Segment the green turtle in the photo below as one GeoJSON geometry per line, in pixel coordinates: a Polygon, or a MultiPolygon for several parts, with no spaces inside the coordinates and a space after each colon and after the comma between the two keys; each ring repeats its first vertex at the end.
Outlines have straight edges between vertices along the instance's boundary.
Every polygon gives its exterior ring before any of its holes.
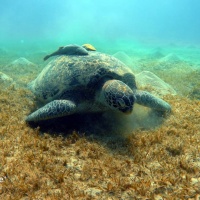
{"type": "Polygon", "coordinates": [[[50,62],[46,66],[34,81],[31,82],[28,87],[35,95],[40,103],[42,103],[41,107],[26,118],[26,121],[37,121],[50,119],[64,116],[68,116],[77,113],[102,112],[110,111],[128,114],[132,113],[134,103],[137,103],[163,113],[171,111],[171,106],[163,100],[154,96],[148,92],[139,90],[137,88],[134,75],[129,68],[115,57],[95,51],[88,51],[88,55],[82,55],[70,56],[66,55],[57,57],[50,62]]]}
{"type": "Polygon", "coordinates": [[[60,55],[88,55],[88,51],[83,47],[78,45],[71,44],[73,45],[68,45],[60,47],[59,48],[58,50],[44,57],[44,61],[53,56],[60,55]]]}

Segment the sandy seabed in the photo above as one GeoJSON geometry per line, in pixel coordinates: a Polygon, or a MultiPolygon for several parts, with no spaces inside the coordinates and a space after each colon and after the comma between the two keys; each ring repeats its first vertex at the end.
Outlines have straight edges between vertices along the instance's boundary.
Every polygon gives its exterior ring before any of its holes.
{"type": "MultiPolygon", "coordinates": [[[[181,92],[176,96],[168,95],[163,98],[171,104],[173,108],[172,114],[163,118],[153,118],[148,116],[149,110],[139,106],[136,107],[132,116],[126,117],[113,116],[112,119],[106,116],[74,116],[37,124],[27,124],[24,120],[29,113],[36,108],[35,102],[31,92],[24,88],[12,86],[5,90],[1,86],[0,95],[0,199],[21,199],[25,200],[34,199],[128,199],[200,199],[200,102],[197,89],[188,89],[188,83],[198,84],[199,76],[197,72],[185,73],[182,66],[182,75],[172,70],[165,74],[157,70],[157,74],[181,92]]],[[[38,73],[34,72],[19,79],[29,82],[38,73]]]]}

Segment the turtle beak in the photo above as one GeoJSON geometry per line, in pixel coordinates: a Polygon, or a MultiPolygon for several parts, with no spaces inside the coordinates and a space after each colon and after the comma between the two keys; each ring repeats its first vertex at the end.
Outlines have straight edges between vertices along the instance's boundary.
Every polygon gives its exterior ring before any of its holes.
{"type": "Polygon", "coordinates": [[[125,112],[126,115],[130,115],[132,113],[133,109],[130,109],[125,112]]]}
{"type": "Polygon", "coordinates": [[[123,109],[120,109],[120,112],[121,110],[124,114],[128,115],[131,114],[133,110],[133,106],[129,107],[127,107],[123,109]]]}
{"type": "Polygon", "coordinates": [[[125,114],[127,114],[127,115],[132,113],[135,100],[134,96],[132,95],[130,95],[127,99],[127,97],[123,99],[123,103],[125,105],[120,107],[122,108],[118,109],[125,114]]]}

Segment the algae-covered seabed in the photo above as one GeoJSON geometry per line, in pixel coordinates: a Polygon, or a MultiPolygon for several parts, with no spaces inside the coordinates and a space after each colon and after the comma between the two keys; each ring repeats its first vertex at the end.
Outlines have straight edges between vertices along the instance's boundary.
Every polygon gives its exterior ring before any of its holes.
{"type": "MultiPolygon", "coordinates": [[[[37,124],[26,124],[24,117],[36,108],[32,94],[25,88],[12,86],[4,91],[1,85],[0,96],[0,199],[128,199],[200,199],[200,113],[199,86],[200,74],[198,69],[191,70],[191,66],[196,65],[188,62],[179,63],[167,70],[156,68],[156,58],[140,60],[141,65],[140,70],[147,70],[151,71],[173,86],[179,95],[174,96],[170,95],[162,97],[171,104],[173,108],[172,114],[163,119],[158,117],[153,118],[148,116],[148,110],[143,107],[136,106],[131,116],[96,115],[72,116],[37,124]]],[[[15,72],[6,73],[19,83],[24,82],[24,85],[37,76],[43,67],[41,55],[31,54],[25,57],[34,63],[38,64],[38,68],[34,69],[28,74],[18,76],[15,72]]],[[[20,56],[7,54],[1,57],[0,69],[20,56]]]]}

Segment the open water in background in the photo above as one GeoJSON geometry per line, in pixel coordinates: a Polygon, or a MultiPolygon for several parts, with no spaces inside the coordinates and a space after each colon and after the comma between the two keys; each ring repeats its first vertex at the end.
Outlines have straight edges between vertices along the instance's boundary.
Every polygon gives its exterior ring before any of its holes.
{"type": "Polygon", "coordinates": [[[141,45],[171,45],[184,47],[199,47],[200,43],[200,2],[196,0],[109,0],[111,1],[103,0],[99,1],[95,0],[20,0],[16,1],[8,0],[6,1],[0,0],[1,5],[0,20],[0,40],[1,48],[17,49],[22,52],[33,50],[45,50],[51,47],[73,43],[81,44],[84,43],[91,43],[105,50],[107,48],[118,48],[121,43],[124,49],[136,48],[141,45]]]}

